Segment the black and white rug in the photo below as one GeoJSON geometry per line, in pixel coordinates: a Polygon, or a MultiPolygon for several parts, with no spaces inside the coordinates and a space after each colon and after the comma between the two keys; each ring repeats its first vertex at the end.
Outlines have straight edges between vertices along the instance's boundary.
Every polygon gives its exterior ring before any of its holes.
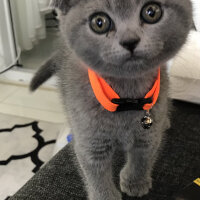
{"type": "Polygon", "coordinates": [[[0,195],[0,199],[4,200],[5,199],[12,195],[28,181],[46,162],[50,160],[53,154],[55,143],[62,126],[61,124],[56,124],[38,121],[33,120],[24,118],[0,114],[0,186],[1,190],[0,195]]]}

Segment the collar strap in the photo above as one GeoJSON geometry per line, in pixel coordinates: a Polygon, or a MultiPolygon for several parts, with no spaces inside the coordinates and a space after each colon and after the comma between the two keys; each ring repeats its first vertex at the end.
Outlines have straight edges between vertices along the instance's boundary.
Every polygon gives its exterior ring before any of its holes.
{"type": "Polygon", "coordinates": [[[89,69],[88,70],[89,79],[91,84],[91,86],[96,97],[96,98],[103,107],[107,110],[111,112],[121,111],[136,110],[150,110],[156,103],[159,96],[160,88],[160,67],[158,70],[158,75],[152,89],[148,92],[144,98],[140,99],[128,99],[120,98],[118,94],[113,90],[103,78],[96,74],[93,70],[89,69]]]}

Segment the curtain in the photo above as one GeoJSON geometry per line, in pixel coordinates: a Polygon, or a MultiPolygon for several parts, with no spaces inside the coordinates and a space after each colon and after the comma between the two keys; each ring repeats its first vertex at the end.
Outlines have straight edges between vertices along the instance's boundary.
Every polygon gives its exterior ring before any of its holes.
{"type": "Polygon", "coordinates": [[[15,25],[16,33],[18,40],[19,45],[22,50],[31,50],[38,41],[46,38],[45,16],[46,12],[44,11],[51,11],[48,7],[50,0],[13,0],[13,9],[15,25]]]}

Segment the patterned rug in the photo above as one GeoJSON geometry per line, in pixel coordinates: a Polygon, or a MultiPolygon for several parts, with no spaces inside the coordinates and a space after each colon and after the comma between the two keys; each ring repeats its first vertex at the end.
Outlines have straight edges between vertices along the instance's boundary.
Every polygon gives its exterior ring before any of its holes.
{"type": "Polygon", "coordinates": [[[35,121],[30,119],[0,114],[0,189],[1,187],[0,198],[1,200],[8,199],[8,197],[12,195],[28,181],[44,164],[52,158],[56,140],[61,129],[63,125],[59,124],[56,124],[39,121],[35,121]]]}

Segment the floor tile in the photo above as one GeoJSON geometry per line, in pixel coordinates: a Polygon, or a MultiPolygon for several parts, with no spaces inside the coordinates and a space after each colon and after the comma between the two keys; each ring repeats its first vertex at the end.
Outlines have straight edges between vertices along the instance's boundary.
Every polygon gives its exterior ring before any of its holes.
{"type": "Polygon", "coordinates": [[[37,109],[26,107],[15,105],[6,104],[0,103],[0,113],[8,114],[11,115],[25,117],[30,118],[36,120],[41,120],[49,122],[59,123],[63,123],[66,121],[65,118],[64,114],[61,112],[56,112],[48,111],[37,109]]]}
{"type": "Polygon", "coordinates": [[[0,83],[0,102],[4,101],[5,99],[15,92],[18,88],[17,86],[5,84],[4,83],[0,83]]]}
{"type": "Polygon", "coordinates": [[[36,91],[35,93],[31,93],[28,88],[24,87],[21,87],[13,94],[3,101],[4,104],[8,104],[13,105],[26,107],[34,109],[44,110],[54,112],[63,112],[62,104],[60,100],[59,96],[57,92],[53,90],[45,90],[41,89],[36,91]]]}

